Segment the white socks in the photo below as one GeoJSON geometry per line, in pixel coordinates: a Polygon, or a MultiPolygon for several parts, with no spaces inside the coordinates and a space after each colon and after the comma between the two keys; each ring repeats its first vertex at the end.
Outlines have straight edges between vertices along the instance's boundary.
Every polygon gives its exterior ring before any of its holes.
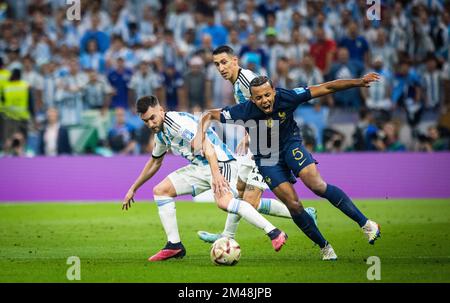
{"type": "MultiPolygon", "coordinates": [[[[226,210],[231,213],[238,214],[251,224],[265,231],[266,234],[276,228],[266,219],[251,205],[248,202],[234,198],[230,202],[226,210]]],[[[228,217],[227,222],[228,224],[228,217]]]]}
{"type": "Polygon", "coordinates": [[[224,230],[222,233],[223,236],[230,238],[234,238],[241,218],[238,214],[230,213],[228,213],[228,215],[226,221],[224,230]]]}
{"type": "Polygon", "coordinates": [[[262,198],[259,204],[257,209],[259,213],[275,216],[287,218],[291,218],[291,215],[288,209],[285,204],[278,200],[274,199],[272,199],[262,198]]]}
{"type": "Polygon", "coordinates": [[[176,214],[175,202],[172,197],[164,196],[156,196],[155,194],[154,199],[158,206],[159,214],[160,218],[168,239],[172,243],[177,243],[181,241],[178,230],[176,214]]]}
{"type": "MultiPolygon", "coordinates": [[[[262,198],[257,209],[258,213],[287,218],[292,218],[289,211],[285,204],[278,200],[272,199],[262,198]]],[[[228,214],[225,226],[223,233],[222,231],[223,236],[234,238],[241,218],[239,215],[232,213],[228,213],[228,214]]]]}

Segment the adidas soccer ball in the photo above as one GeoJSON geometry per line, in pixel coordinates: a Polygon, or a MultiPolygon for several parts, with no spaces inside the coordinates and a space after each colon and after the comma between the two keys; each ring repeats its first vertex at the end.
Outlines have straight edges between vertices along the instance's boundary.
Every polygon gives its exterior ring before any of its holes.
{"type": "Polygon", "coordinates": [[[217,265],[233,265],[237,264],[240,258],[241,254],[240,245],[233,239],[224,237],[215,241],[212,245],[210,254],[212,262],[217,265]]]}

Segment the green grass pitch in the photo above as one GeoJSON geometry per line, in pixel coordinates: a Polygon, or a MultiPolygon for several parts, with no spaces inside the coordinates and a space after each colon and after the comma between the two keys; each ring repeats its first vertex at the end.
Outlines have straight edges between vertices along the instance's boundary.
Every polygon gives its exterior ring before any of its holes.
{"type": "Polygon", "coordinates": [[[68,256],[78,256],[81,261],[81,282],[368,282],[366,273],[369,267],[365,260],[370,256],[378,256],[381,261],[381,282],[450,282],[450,200],[373,200],[355,201],[362,211],[381,225],[382,236],[373,247],[368,244],[358,226],[326,201],[304,201],[305,206],[317,207],[320,229],[333,246],[339,258],[337,262],[325,262],[320,260],[319,249],[288,219],[268,217],[270,221],[288,233],[290,239],[279,253],[274,252],[268,239],[263,232],[243,221],[239,227],[236,240],[241,244],[242,254],[240,262],[235,266],[229,267],[212,265],[209,256],[210,245],[202,242],[197,238],[196,230],[222,231],[226,214],[211,203],[177,202],[177,211],[179,230],[188,255],[183,259],[154,263],[147,262],[147,258],[162,248],[166,241],[155,203],[137,203],[127,212],[121,210],[120,203],[92,203],[0,204],[0,282],[68,282],[66,272],[69,267],[66,263],[68,256]]]}

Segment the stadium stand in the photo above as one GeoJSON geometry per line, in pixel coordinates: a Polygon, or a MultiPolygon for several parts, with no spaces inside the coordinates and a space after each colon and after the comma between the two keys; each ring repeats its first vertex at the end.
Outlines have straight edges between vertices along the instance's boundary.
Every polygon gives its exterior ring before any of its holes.
{"type": "Polygon", "coordinates": [[[450,117],[450,3],[444,0],[380,1],[380,20],[370,20],[366,17],[369,6],[365,1],[350,0],[332,1],[316,0],[232,1],[80,0],[80,20],[69,20],[66,1],[54,0],[4,1],[0,2],[0,147],[2,156],[31,156],[44,154],[39,136],[46,127],[46,113],[49,108],[57,109],[60,119],[59,124],[68,130],[72,154],[95,154],[107,156],[121,152],[108,141],[108,133],[115,124],[115,110],[124,107],[127,124],[133,131],[136,145],[129,154],[144,154],[151,150],[152,138],[135,113],[134,104],[137,97],[153,93],[171,110],[195,112],[211,107],[223,106],[234,102],[229,83],[222,79],[212,63],[212,50],[223,43],[230,44],[240,56],[241,65],[256,72],[269,75],[277,86],[290,88],[342,78],[359,77],[368,71],[377,71],[383,79],[369,89],[354,89],[312,102],[296,111],[296,120],[302,127],[308,148],[317,152],[371,151],[437,151],[449,149],[450,117]]]}

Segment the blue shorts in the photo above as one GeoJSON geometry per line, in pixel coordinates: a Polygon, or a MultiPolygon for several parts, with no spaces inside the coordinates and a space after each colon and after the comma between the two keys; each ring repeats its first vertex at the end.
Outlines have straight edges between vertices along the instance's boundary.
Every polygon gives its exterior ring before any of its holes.
{"type": "Polygon", "coordinates": [[[304,146],[298,141],[294,141],[287,146],[281,154],[278,162],[276,165],[268,166],[261,166],[258,160],[256,161],[260,173],[271,190],[284,182],[292,182],[292,174],[297,178],[301,170],[312,163],[318,164],[318,163],[304,146]]]}

